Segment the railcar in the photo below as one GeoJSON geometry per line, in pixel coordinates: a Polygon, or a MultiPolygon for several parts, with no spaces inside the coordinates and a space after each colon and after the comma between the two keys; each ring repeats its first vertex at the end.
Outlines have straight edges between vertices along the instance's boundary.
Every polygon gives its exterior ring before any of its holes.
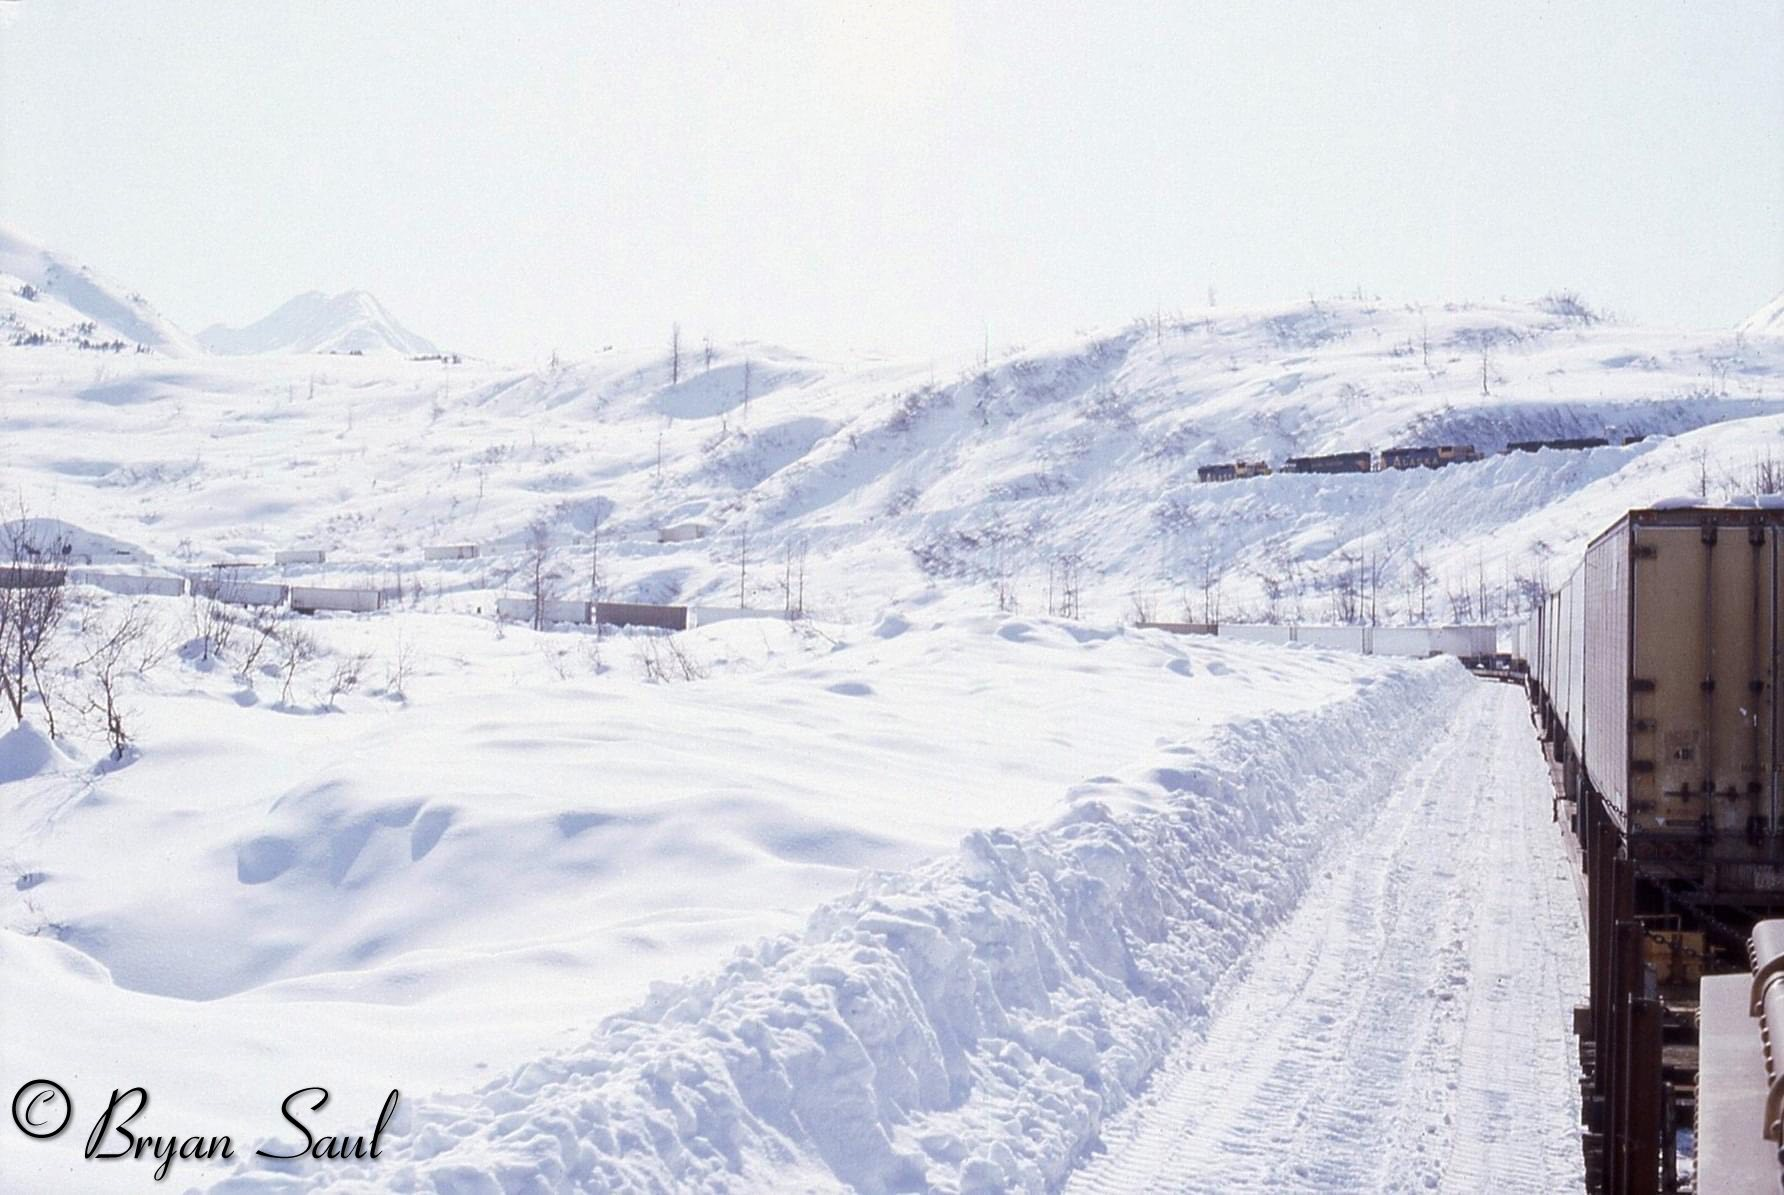
{"type": "Polygon", "coordinates": [[[1574,1018],[1581,1042],[1584,1137],[1589,1189],[1617,1194],[1672,1189],[1674,1130],[1696,1109],[1698,984],[1705,975],[1745,967],[1748,937],[1757,922],[1784,912],[1784,743],[1777,692],[1784,639],[1784,509],[1687,507],[1630,511],[1590,543],[1579,567],[1513,636],[1526,656],[1535,717],[1555,768],[1558,794],[1585,878],[1591,999],[1574,1018]]]}
{"type": "Polygon", "coordinates": [[[1471,445],[1438,445],[1440,446],[1400,447],[1384,449],[1380,455],[1380,469],[1440,468],[1449,465],[1480,460],[1480,453],[1471,445]]]}
{"type": "Polygon", "coordinates": [[[1609,446],[1609,440],[1597,437],[1570,438],[1508,442],[1505,452],[1536,452],[1546,448],[1560,450],[1580,450],[1609,446]]]}
{"type": "Polygon", "coordinates": [[[1372,469],[1373,455],[1366,451],[1288,458],[1284,463],[1284,471],[1292,473],[1369,473],[1372,469]]]}

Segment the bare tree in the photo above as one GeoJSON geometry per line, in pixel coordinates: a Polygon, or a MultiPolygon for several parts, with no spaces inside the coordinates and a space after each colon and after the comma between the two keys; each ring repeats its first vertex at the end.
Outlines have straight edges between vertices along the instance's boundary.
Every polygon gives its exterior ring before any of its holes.
{"type": "Polygon", "coordinates": [[[997,608],[1001,612],[1012,612],[1017,609],[1018,601],[1014,581],[1014,565],[1010,549],[1005,539],[1001,535],[994,546],[993,579],[997,608]]]}
{"type": "Polygon", "coordinates": [[[239,621],[237,615],[215,597],[202,593],[199,586],[195,584],[190,595],[190,612],[195,641],[199,644],[202,660],[222,659],[232,640],[239,621]]]}
{"type": "Polygon", "coordinates": [[[541,516],[529,524],[527,528],[523,561],[533,605],[532,624],[534,630],[542,630],[545,624],[545,604],[549,597],[554,578],[550,566],[551,530],[549,521],[541,516]]]}
{"type": "Polygon", "coordinates": [[[743,361],[742,376],[742,402],[743,416],[747,422],[751,394],[752,372],[752,361],[748,357],[743,361]]]}
{"type": "Polygon", "coordinates": [[[281,632],[279,638],[279,669],[282,680],[280,705],[288,704],[295,677],[304,665],[320,656],[320,645],[308,632],[294,625],[288,625],[281,632]]]}
{"type": "Polygon", "coordinates": [[[1076,554],[1066,553],[1050,559],[1047,588],[1048,613],[1057,617],[1074,618],[1079,617],[1081,606],[1081,561],[1076,554]]]}
{"type": "Polygon", "coordinates": [[[110,745],[112,760],[121,760],[130,741],[125,720],[132,715],[121,703],[120,686],[126,676],[139,672],[142,663],[153,657],[153,620],[139,600],[130,604],[119,616],[108,622],[93,622],[83,628],[86,654],[75,666],[75,670],[88,678],[89,688],[84,695],[82,711],[96,723],[110,745]]]}
{"type": "Polygon", "coordinates": [[[635,650],[646,679],[652,682],[690,681],[704,679],[709,671],[693,657],[672,633],[646,632],[636,637],[635,650]]]}
{"type": "Polygon", "coordinates": [[[0,549],[5,553],[0,564],[0,692],[18,723],[23,721],[25,706],[34,695],[43,708],[50,736],[56,735],[55,712],[47,680],[60,649],[58,630],[67,610],[66,567],[69,546],[65,538],[27,517],[22,509],[17,520],[0,528],[0,549]]]}
{"type": "Polygon", "coordinates": [[[749,526],[747,519],[740,523],[738,534],[739,602],[740,608],[747,608],[747,574],[749,543],[749,526]]]}
{"type": "Polygon", "coordinates": [[[1136,625],[1152,623],[1156,621],[1156,605],[1154,595],[1148,592],[1143,582],[1136,584],[1130,593],[1130,621],[1136,625]]]}
{"type": "Polygon", "coordinates": [[[1459,583],[1452,581],[1445,581],[1445,594],[1453,623],[1467,624],[1474,621],[1475,603],[1464,575],[1459,583]]]}
{"type": "Polygon", "coordinates": [[[1330,614],[1333,622],[1345,625],[1355,624],[1360,621],[1361,593],[1361,557],[1358,553],[1347,550],[1337,554],[1337,567],[1330,580],[1329,587],[1330,614]]]}
{"type": "Polygon", "coordinates": [[[802,536],[798,543],[794,581],[794,617],[802,619],[806,614],[805,592],[806,568],[809,551],[809,539],[802,536]]]}
{"type": "Polygon", "coordinates": [[[279,627],[278,617],[271,608],[259,607],[250,611],[244,622],[245,635],[241,661],[241,676],[251,683],[252,674],[267,650],[274,645],[279,627]]]}
{"type": "Polygon", "coordinates": [[[678,321],[672,325],[671,350],[672,384],[679,384],[679,379],[681,330],[678,321]]]}
{"type": "Polygon", "coordinates": [[[803,602],[804,574],[807,543],[803,538],[798,541],[788,541],[784,547],[782,574],[778,582],[783,601],[783,612],[786,619],[791,622],[804,616],[803,602]]]}
{"type": "Polygon", "coordinates": [[[414,665],[412,645],[399,625],[397,629],[394,645],[385,673],[385,691],[406,702],[406,687],[414,665]]]}
{"type": "Polygon", "coordinates": [[[1201,620],[1204,624],[1213,625],[1219,623],[1221,612],[1221,594],[1224,572],[1217,560],[1212,543],[1204,543],[1199,562],[1199,584],[1201,596],[1201,620]]]}
{"type": "Polygon", "coordinates": [[[603,601],[605,594],[601,562],[601,543],[602,521],[601,513],[597,510],[594,515],[591,533],[591,575],[590,600],[596,602],[603,601]]]}
{"type": "Polygon", "coordinates": [[[329,677],[326,705],[332,710],[338,697],[352,692],[357,688],[371,659],[370,652],[361,652],[338,660],[329,677]]]}
{"type": "Polygon", "coordinates": [[[1423,552],[1419,549],[1411,558],[1408,571],[1408,612],[1421,624],[1429,623],[1429,592],[1434,574],[1423,552]]]}

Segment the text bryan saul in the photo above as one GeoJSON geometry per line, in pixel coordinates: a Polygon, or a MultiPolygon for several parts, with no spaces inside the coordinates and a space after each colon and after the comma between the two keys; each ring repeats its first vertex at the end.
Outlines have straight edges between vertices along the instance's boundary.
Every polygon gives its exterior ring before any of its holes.
{"type": "MultiPolygon", "coordinates": [[[[231,1136],[147,1135],[131,1127],[149,1106],[149,1093],[141,1086],[122,1091],[116,1089],[88,1135],[83,1157],[92,1160],[153,1159],[157,1164],[152,1177],[158,1181],[166,1177],[175,1159],[212,1161],[233,1159],[236,1155],[231,1136]]],[[[399,1090],[389,1091],[369,1136],[319,1135],[302,1119],[302,1111],[319,1112],[331,1099],[325,1087],[305,1087],[291,1093],[279,1105],[284,1120],[304,1136],[302,1148],[275,1141],[254,1152],[257,1157],[288,1161],[304,1158],[327,1161],[379,1158],[381,1140],[398,1108],[399,1090]]],[[[72,1100],[61,1086],[49,1080],[35,1080],[20,1087],[13,1100],[13,1122],[25,1135],[42,1140],[58,1136],[73,1118],[72,1100]]]]}

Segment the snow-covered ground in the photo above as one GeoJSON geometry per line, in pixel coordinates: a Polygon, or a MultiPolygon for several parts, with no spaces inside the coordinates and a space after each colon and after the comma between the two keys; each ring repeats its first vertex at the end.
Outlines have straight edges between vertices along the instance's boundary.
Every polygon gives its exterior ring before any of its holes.
{"type": "Polygon", "coordinates": [[[1557,1193],[1583,1190],[1582,1153],[1576,1131],[1579,1067],[1567,1025],[1586,992],[1585,944],[1574,869],[1553,823],[1552,785],[1531,737],[1527,703],[1515,688],[1483,685],[1458,704],[1450,723],[1409,769],[1359,843],[1332,859],[1297,912],[1251,956],[1210,1023],[1162,1066],[1145,1097],[1106,1132],[1107,1149],[1065,1186],[1070,1195],[1144,1191],[1218,1192],[1440,1191],[1557,1193]]]}
{"type": "MultiPolygon", "coordinates": [[[[1144,969],[1190,1008],[1253,931],[1292,901],[1315,828],[1349,817],[1350,789],[1302,753],[1316,743],[1408,734],[1435,690],[1468,683],[1448,669],[1018,618],[925,620],[915,611],[855,629],[734,621],[681,636],[708,678],[648,685],[627,636],[599,641],[606,673],[563,676],[562,643],[593,653],[593,636],[542,635],[451,615],[325,620],[315,626],[338,654],[371,648],[388,664],[404,636],[407,700],[356,692],[328,712],[309,690],[280,705],[277,680],[178,658],[162,663],[134,696],[143,754],[121,769],[58,759],[29,728],[5,739],[6,974],[23,975],[4,1042],[9,1066],[62,1073],[88,1108],[114,1086],[148,1086],[164,1130],[269,1133],[268,1102],[310,1082],[329,1086],[341,1108],[376,1107],[385,1089],[450,1090],[580,1049],[603,1015],[662,1005],[650,983],[715,971],[740,943],[801,931],[813,906],[858,888],[904,906],[938,883],[962,899],[1004,849],[1027,851],[1022,835],[972,839],[964,859],[901,875],[978,828],[1055,825],[1093,890],[1115,878],[1087,857],[1113,849],[1139,877],[1162,865],[1202,877],[1202,901],[1160,922],[1181,894],[1120,900],[1107,914],[1183,928],[1144,969]],[[1156,858],[1127,838],[1187,820],[1176,858],[1156,858]],[[1299,807],[1312,792],[1330,803],[1315,823],[1299,807]]],[[[1180,1013],[1149,1007],[1165,989],[1132,993],[1114,1010],[1084,996],[1086,1016],[1141,1022],[1098,1063],[1137,1084],[1180,1013]]],[[[128,1184],[128,1169],[75,1167],[68,1149],[7,1139],[0,1160],[29,1174],[128,1184]]],[[[1024,1045],[1087,1065],[1085,1033],[1037,1024],[1024,1045]]],[[[1082,1142],[1082,1122],[1028,1164],[1059,1174],[1082,1142]]],[[[922,1147],[909,1142],[837,1166],[906,1166],[922,1147]]],[[[716,973],[735,983],[792,948],[783,942],[716,973]]],[[[828,942],[827,920],[861,912],[845,904],[802,932],[828,942]]],[[[1106,923],[1096,945],[1056,944],[1110,962],[1106,923]]],[[[986,963],[957,942],[957,966],[986,963]]],[[[848,972],[834,946],[813,947],[848,972]]]]}

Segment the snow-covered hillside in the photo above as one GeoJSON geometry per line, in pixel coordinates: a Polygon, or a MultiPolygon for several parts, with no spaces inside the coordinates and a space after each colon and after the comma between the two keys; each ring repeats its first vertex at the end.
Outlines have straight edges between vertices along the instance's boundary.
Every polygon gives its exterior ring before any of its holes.
{"type": "Polygon", "coordinates": [[[39,246],[11,228],[0,226],[0,342],[13,346],[49,344],[110,351],[135,350],[138,346],[170,356],[185,356],[200,352],[194,341],[157,312],[141,294],[126,289],[68,258],[39,246]]]}
{"type": "Polygon", "coordinates": [[[1750,336],[1763,336],[1784,337],[1784,291],[1757,310],[1739,325],[1739,331],[1750,336]]]}
{"type": "Polygon", "coordinates": [[[414,356],[439,353],[437,346],[404,328],[373,295],[357,290],[330,296],[318,291],[298,295],[258,321],[239,329],[217,324],[200,331],[198,341],[211,352],[229,355],[273,353],[322,353],[414,356]]]}
{"type": "Polygon", "coordinates": [[[469,609],[501,583],[533,525],[554,544],[558,588],[574,597],[594,584],[593,543],[599,526],[602,588],[609,596],[782,607],[787,554],[807,557],[806,604],[835,615],[870,618],[891,599],[935,586],[972,603],[1121,617],[1137,613],[1311,620],[1361,615],[1365,596],[1377,620],[1504,618],[1621,508],[1684,492],[1715,497],[1763,487],[1784,448],[1784,340],[1606,324],[1572,301],[1427,307],[1350,300],[1212,313],[1014,353],[954,377],[888,362],[820,361],[762,346],[723,346],[673,365],[662,352],[614,352],[562,367],[529,370],[367,358],[214,357],[172,366],[152,358],[91,360],[46,349],[0,355],[0,417],[20,431],[0,468],[0,482],[48,514],[140,544],[169,564],[259,558],[297,542],[328,548],[330,577],[415,576],[450,608],[469,609]],[[1487,459],[1442,470],[1197,483],[1199,463],[1424,443],[1473,443],[1487,459]],[[419,570],[422,545],[478,542],[486,559],[475,565],[419,570]],[[1601,436],[1610,448],[1500,455],[1509,440],[1601,436]],[[685,544],[658,544],[658,529],[692,522],[712,533],[685,544]]]}

